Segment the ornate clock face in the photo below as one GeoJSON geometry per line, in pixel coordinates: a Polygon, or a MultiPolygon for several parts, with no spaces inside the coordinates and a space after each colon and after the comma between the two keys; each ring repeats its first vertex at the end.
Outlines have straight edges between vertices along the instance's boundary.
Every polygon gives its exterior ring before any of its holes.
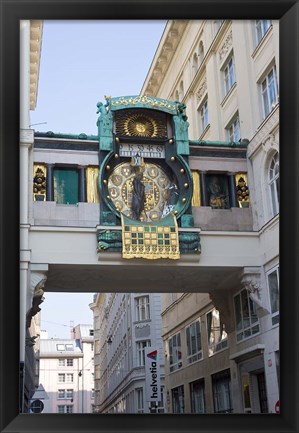
{"type": "MultiPolygon", "coordinates": [[[[171,187],[172,183],[164,171],[159,165],[151,163],[145,163],[142,169],[142,182],[144,186],[145,195],[144,208],[140,216],[140,221],[146,221],[148,222],[160,220],[162,216],[166,216],[167,201],[169,188],[171,187]]],[[[133,180],[135,176],[135,171],[129,162],[124,162],[115,167],[108,179],[108,190],[110,198],[117,211],[122,213],[132,219],[132,210],[131,210],[133,191],[133,180]]]]}

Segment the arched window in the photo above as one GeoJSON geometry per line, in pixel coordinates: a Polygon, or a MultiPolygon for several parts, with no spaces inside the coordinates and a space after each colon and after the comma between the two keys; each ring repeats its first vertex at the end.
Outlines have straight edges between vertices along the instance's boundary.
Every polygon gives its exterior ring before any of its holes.
{"type": "Polygon", "coordinates": [[[269,183],[270,193],[272,208],[273,216],[275,216],[279,211],[279,198],[280,194],[279,187],[279,159],[278,152],[276,152],[274,156],[272,158],[270,162],[269,169],[269,183]]]}
{"type": "Polygon", "coordinates": [[[178,101],[179,101],[179,94],[178,90],[176,90],[175,95],[175,100],[178,101]]]}

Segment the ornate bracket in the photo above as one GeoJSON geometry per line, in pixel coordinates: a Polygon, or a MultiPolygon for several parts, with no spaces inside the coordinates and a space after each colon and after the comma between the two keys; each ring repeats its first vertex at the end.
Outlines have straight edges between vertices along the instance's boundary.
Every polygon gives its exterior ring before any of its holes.
{"type": "Polygon", "coordinates": [[[34,336],[30,337],[26,337],[25,342],[27,347],[32,347],[34,346],[36,342],[34,341],[39,337],[37,336],[34,336]]]}
{"type": "Polygon", "coordinates": [[[258,317],[261,317],[269,313],[269,311],[265,301],[262,296],[263,292],[263,287],[261,281],[261,274],[259,268],[244,268],[243,275],[242,280],[241,278],[241,283],[245,289],[249,292],[249,296],[252,301],[256,304],[258,317]]]}
{"type": "Polygon", "coordinates": [[[30,328],[31,324],[32,317],[36,315],[42,309],[38,306],[43,302],[44,289],[45,283],[47,278],[43,278],[43,279],[39,281],[36,285],[34,289],[32,303],[31,308],[27,311],[26,318],[26,328],[30,328]]]}

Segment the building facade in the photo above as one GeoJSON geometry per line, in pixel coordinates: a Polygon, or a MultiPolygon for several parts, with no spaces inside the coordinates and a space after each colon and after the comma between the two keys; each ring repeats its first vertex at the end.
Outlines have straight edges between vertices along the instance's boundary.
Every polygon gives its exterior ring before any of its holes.
{"type": "Polygon", "coordinates": [[[31,279],[30,274],[29,220],[29,192],[32,185],[30,167],[34,137],[34,132],[30,125],[30,111],[36,108],[38,88],[40,58],[43,29],[43,22],[39,20],[20,20],[20,27],[20,171],[19,175],[20,181],[20,325],[20,412],[28,412],[30,401],[38,385],[38,374],[39,368],[38,364],[40,327],[38,315],[40,310],[39,305],[42,301],[42,292],[41,277],[31,279]]]}
{"type": "Polygon", "coordinates": [[[93,373],[94,375],[93,357],[93,337],[92,333],[93,329],[91,325],[78,325],[72,329],[73,338],[67,339],[53,339],[41,338],[40,343],[40,381],[48,397],[44,401],[44,406],[43,413],[93,413],[94,388],[93,373]]]}
{"type": "Polygon", "coordinates": [[[156,293],[100,293],[94,296],[94,303],[90,304],[94,317],[95,343],[95,412],[100,413],[164,413],[164,353],[161,335],[161,305],[160,294],[156,293]],[[146,401],[147,389],[150,385],[146,381],[146,348],[158,351],[158,373],[160,377],[160,386],[159,395],[156,401],[146,401]]]}
{"type": "MultiPolygon", "coordinates": [[[[249,232],[259,240],[258,261],[252,266],[243,228],[228,226],[226,218],[236,221],[231,210],[205,208],[205,180],[209,175],[228,176],[229,171],[220,157],[212,158],[203,154],[190,158],[190,167],[198,172],[201,203],[193,203],[196,222],[201,228],[201,239],[214,234],[219,239],[227,232],[226,250],[235,236],[241,238],[248,253],[248,262],[240,268],[239,278],[232,277],[225,291],[215,289],[215,282],[211,277],[206,291],[209,295],[194,293],[164,294],[162,311],[164,344],[167,355],[166,368],[166,386],[168,410],[177,413],[211,413],[215,412],[254,413],[275,413],[279,404],[279,86],[279,27],[278,22],[269,20],[177,21],[171,20],[167,25],[142,89],[142,94],[183,101],[187,107],[191,153],[192,156],[192,140],[203,149],[212,144],[210,140],[236,141],[248,138],[243,179],[237,183],[237,197],[248,197],[238,202],[242,211],[245,202],[252,217],[249,232]],[[209,212],[208,225],[204,217],[205,212],[209,212]]],[[[218,263],[225,266],[226,258],[220,242],[210,253],[217,257],[218,263]]],[[[202,246],[202,261],[206,252],[202,246]]]]}
{"type": "Polygon", "coordinates": [[[94,398],[95,400],[94,377],[94,330],[93,325],[81,324],[74,327],[72,331],[72,338],[76,340],[76,345],[80,348],[83,353],[83,363],[81,372],[80,376],[82,383],[82,404],[81,413],[94,413],[94,398]]]}
{"type": "MultiPolygon", "coordinates": [[[[101,412],[150,411],[144,400],[144,371],[142,361],[148,342],[159,349],[157,292],[165,292],[162,298],[162,331],[166,358],[160,359],[160,366],[165,365],[165,404],[167,412],[274,412],[279,396],[279,262],[278,240],[279,206],[279,119],[278,80],[279,74],[278,23],[267,20],[247,21],[191,21],[181,20],[168,22],[140,94],[185,103],[188,117],[189,149],[189,164],[192,171],[194,188],[191,208],[194,225],[190,230],[200,233],[201,253],[183,255],[175,264],[159,260],[137,262],[124,260],[118,251],[106,255],[96,250],[98,231],[114,229],[101,221],[97,180],[99,171],[99,136],[73,135],[51,132],[33,134],[29,120],[30,77],[25,72],[21,102],[21,188],[21,299],[22,311],[21,360],[24,360],[26,328],[24,319],[31,308],[37,309],[42,299],[43,290],[81,291],[98,292],[93,307],[95,314],[95,338],[98,342],[95,351],[96,410],[101,412]],[[147,297],[155,319],[151,322],[137,323],[137,298],[147,297]],[[149,293],[132,294],[141,291],[140,273],[149,293]],[[124,328],[125,319],[131,328],[124,328]]],[[[30,22],[24,26],[23,40],[30,55],[30,22]]],[[[76,364],[76,372],[84,366],[79,355],[76,364]]],[[[28,56],[22,63],[24,72],[30,61],[28,56]]]]}

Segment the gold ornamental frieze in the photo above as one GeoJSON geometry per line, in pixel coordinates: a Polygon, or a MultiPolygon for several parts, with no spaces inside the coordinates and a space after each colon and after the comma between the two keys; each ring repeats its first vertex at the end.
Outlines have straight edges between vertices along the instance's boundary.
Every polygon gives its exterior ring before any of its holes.
{"type": "Polygon", "coordinates": [[[135,106],[141,106],[149,108],[164,110],[172,114],[176,114],[177,110],[175,102],[169,101],[163,99],[150,97],[145,95],[141,95],[137,96],[131,96],[127,97],[111,98],[111,109],[124,108],[130,106],[130,107],[135,106]]]}

